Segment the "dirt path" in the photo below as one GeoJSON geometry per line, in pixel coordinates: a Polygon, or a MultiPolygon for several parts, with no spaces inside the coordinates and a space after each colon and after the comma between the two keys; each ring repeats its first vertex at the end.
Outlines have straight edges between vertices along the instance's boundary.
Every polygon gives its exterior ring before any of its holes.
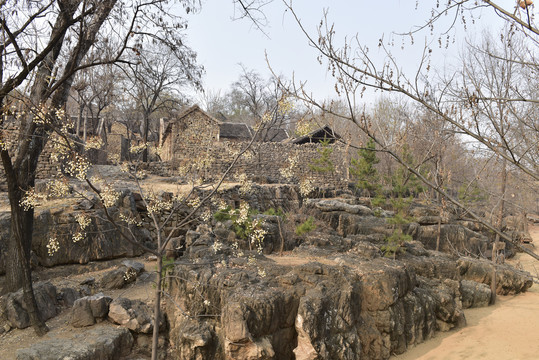
{"type": "MultiPolygon", "coordinates": [[[[498,296],[496,305],[490,307],[466,310],[465,314],[468,325],[463,329],[446,333],[440,333],[434,338],[408,351],[403,355],[391,357],[395,360],[434,360],[477,359],[502,360],[535,359],[539,358],[539,285],[535,284],[527,293],[515,296],[498,296]]],[[[519,266],[535,275],[539,269],[539,262],[524,254],[519,254],[508,262],[515,266],[519,266]]],[[[534,226],[529,229],[535,244],[534,251],[538,252],[539,240],[539,226],[534,226]]]]}

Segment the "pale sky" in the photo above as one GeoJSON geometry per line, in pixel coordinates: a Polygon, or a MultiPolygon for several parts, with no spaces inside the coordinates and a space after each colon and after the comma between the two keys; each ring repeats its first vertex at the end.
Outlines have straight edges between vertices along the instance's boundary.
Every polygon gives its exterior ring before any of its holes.
{"type": "MultiPolygon", "coordinates": [[[[204,88],[213,91],[221,89],[224,93],[241,73],[240,62],[248,69],[256,70],[265,77],[269,77],[270,73],[265,58],[266,52],[273,70],[289,79],[294,75],[297,80],[306,81],[310,90],[319,98],[336,97],[332,80],[323,67],[316,60],[317,52],[310,48],[306,39],[291,15],[285,8],[281,0],[275,0],[263,8],[269,24],[264,30],[268,36],[266,36],[247,19],[233,20],[235,12],[232,0],[203,0],[201,11],[188,17],[187,43],[198,53],[198,61],[205,67],[204,88]]],[[[330,22],[334,22],[338,40],[358,34],[362,42],[370,48],[374,58],[382,59],[377,47],[378,41],[383,35],[387,43],[394,32],[405,32],[422,23],[427,19],[436,1],[422,1],[416,10],[416,0],[395,0],[377,1],[295,0],[293,4],[306,29],[312,34],[316,34],[316,28],[322,18],[324,9],[328,9],[330,22]]],[[[459,22],[456,27],[458,32],[456,36],[457,40],[447,51],[439,49],[436,37],[434,40],[429,31],[425,31],[415,37],[416,46],[410,46],[410,40],[404,40],[405,48],[401,50],[402,37],[394,37],[396,45],[392,49],[394,55],[402,61],[402,66],[409,71],[415,69],[425,41],[428,37],[435,52],[432,66],[439,71],[456,60],[461,46],[463,35],[462,27],[459,22]]],[[[496,29],[503,23],[489,9],[474,13],[478,16],[475,25],[469,24],[468,34],[472,35],[485,28],[496,29]]],[[[443,31],[447,28],[448,20],[444,20],[435,30],[443,31]]],[[[510,0],[500,0],[500,5],[514,4],[510,0]]],[[[376,94],[369,98],[374,99],[376,94]]]]}

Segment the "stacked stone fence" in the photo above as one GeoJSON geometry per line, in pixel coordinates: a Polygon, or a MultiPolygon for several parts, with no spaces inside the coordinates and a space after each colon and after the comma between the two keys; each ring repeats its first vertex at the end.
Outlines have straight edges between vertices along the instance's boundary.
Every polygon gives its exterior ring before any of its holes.
{"type": "MultiPolygon", "coordinates": [[[[237,181],[244,174],[252,181],[263,183],[271,183],[296,184],[306,179],[311,180],[314,186],[341,186],[347,184],[348,178],[349,157],[345,147],[336,144],[331,146],[333,150],[329,158],[333,166],[333,171],[318,171],[311,169],[316,160],[321,158],[321,152],[322,146],[318,144],[306,144],[300,145],[285,143],[254,143],[238,160],[225,179],[229,181],[237,181]]],[[[153,162],[145,165],[148,172],[162,176],[177,176],[181,177],[190,172],[195,172],[206,180],[218,180],[232,164],[236,155],[246,147],[249,143],[241,142],[218,142],[211,147],[204,149],[193,147],[186,147],[171,160],[167,162],[153,162]],[[197,164],[205,163],[201,170],[197,165],[197,164]]]]}
{"type": "MultiPolygon", "coordinates": [[[[38,161],[38,166],[36,172],[36,179],[49,179],[53,178],[57,175],[58,171],[58,163],[52,160],[51,157],[53,150],[51,146],[46,146],[46,147],[41,154],[38,161]]],[[[0,164],[0,191],[7,191],[7,181],[4,170],[2,164],[0,164]]]]}
{"type": "MultiPolygon", "coordinates": [[[[245,174],[249,180],[260,183],[270,183],[297,184],[306,179],[310,180],[314,186],[323,187],[333,187],[346,186],[349,178],[348,169],[350,159],[345,147],[336,144],[330,145],[333,150],[329,158],[333,166],[333,171],[318,171],[311,169],[316,160],[321,158],[322,145],[318,144],[305,144],[299,145],[287,143],[254,143],[237,161],[225,179],[229,181],[237,181],[245,174]]],[[[210,181],[220,179],[232,164],[237,154],[247,146],[248,142],[216,142],[211,147],[203,148],[191,146],[182,148],[171,161],[154,161],[140,166],[150,173],[165,177],[178,177],[187,181],[187,175],[194,173],[210,181]],[[206,164],[201,168],[196,166],[202,162],[206,164]]],[[[51,158],[53,149],[49,142],[40,156],[37,171],[37,179],[48,179],[55,178],[58,173],[58,163],[51,158]]],[[[115,153],[112,145],[107,151],[91,149],[88,154],[90,161],[94,164],[106,164],[109,156],[115,153]]],[[[118,150],[120,154],[124,154],[127,146],[122,136],[118,138],[118,150]]],[[[7,191],[7,184],[4,172],[0,172],[0,191],[7,191]]]]}

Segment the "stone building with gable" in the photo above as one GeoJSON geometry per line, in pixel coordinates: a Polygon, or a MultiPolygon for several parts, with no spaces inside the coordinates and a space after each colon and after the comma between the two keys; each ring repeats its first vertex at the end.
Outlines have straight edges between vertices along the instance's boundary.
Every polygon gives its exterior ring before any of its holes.
{"type": "Polygon", "coordinates": [[[199,106],[194,105],[166,124],[160,136],[160,159],[167,163],[173,174],[179,167],[190,168],[195,163],[203,161],[209,164],[203,177],[219,178],[233,162],[234,157],[257,135],[252,146],[236,164],[228,179],[233,181],[238,175],[245,174],[252,178],[273,183],[287,183],[299,181],[303,178],[308,178],[321,185],[347,182],[348,174],[348,158],[345,148],[337,141],[340,137],[328,125],[299,138],[291,139],[284,129],[264,129],[257,134],[254,130],[244,123],[232,123],[216,119],[204,111],[199,106]],[[336,169],[332,172],[322,173],[313,170],[311,164],[320,157],[320,142],[326,138],[332,148],[331,161],[336,169]],[[302,174],[291,179],[284,176],[282,170],[293,163],[297,174],[302,174]]]}

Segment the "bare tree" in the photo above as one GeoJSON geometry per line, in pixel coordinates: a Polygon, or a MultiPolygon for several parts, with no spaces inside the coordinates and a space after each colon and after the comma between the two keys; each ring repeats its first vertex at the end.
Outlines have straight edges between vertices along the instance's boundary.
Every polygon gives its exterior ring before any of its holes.
{"type": "MultiPolygon", "coordinates": [[[[51,132],[63,128],[63,112],[76,72],[93,66],[129,61],[125,55],[127,48],[136,51],[144,38],[162,39],[177,52],[183,49],[178,19],[169,13],[168,1],[158,0],[143,2],[123,3],[116,0],[43,0],[39,1],[15,1],[2,3],[0,17],[0,80],[0,107],[4,112],[16,101],[25,101],[26,111],[14,114],[18,127],[18,138],[3,132],[0,154],[8,186],[8,193],[11,209],[11,225],[12,235],[7,243],[8,255],[6,259],[6,290],[13,291],[23,286],[25,304],[30,316],[31,323],[38,335],[43,335],[48,329],[39,314],[33,293],[30,267],[29,263],[33,228],[33,208],[26,208],[21,205],[34,186],[39,157],[51,132]],[[105,44],[114,48],[111,52],[101,51],[105,44]],[[59,61],[61,54],[66,61],[59,61]],[[25,95],[13,98],[17,94],[25,95]]],[[[180,2],[187,7],[192,6],[190,0],[180,2]]],[[[2,128],[6,127],[5,116],[1,116],[2,128]]]]}
{"type": "Polygon", "coordinates": [[[81,71],[76,74],[74,83],[72,87],[71,98],[78,104],[78,115],[75,127],[75,133],[80,137],[82,128],[82,133],[83,143],[85,143],[89,129],[93,135],[101,136],[106,144],[107,140],[106,134],[107,120],[105,117],[101,117],[105,109],[111,105],[116,99],[118,91],[118,82],[120,75],[119,70],[112,65],[104,65],[104,66],[88,68],[81,71]],[[88,124],[88,118],[92,119],[96,123],[88,124]],[[91,129],[87,128],[92,125],[91,129]]]}
{"type": "MultiPolygon", "coordinates": [[[[356,103],[365,90],[369,88],[400,94],[419,106],[448,123],[455,131],[479,144],[486,150],[499,156],[526,175],[539,181],[539,174],[533,164],[527,160],[529,151],[510,142],[500,142],[483,132],[482,126],[474,126],[473,110],[478,100],[491,102],[497,100],[508,102],[539,102],[532,98],[514,97],[492,98],[469,90],[459,103],[452,98],[448,82],[433,83],[426,75],[430,71],[429,61],[432,50],[426,45],[420,63],[415,74],[408,76],[399,65],[399,60],[392,56],[382,40],[378,45],[386,56],[386,61],[381,64],[372,59],[368,48],[363,44],[359,35],[341,46],[337,46],[334,26],[327,23],[327,15],[321,22],[316,36],[312,36],[304,27],[289,3],[288,8],[296,19],[300,28],[308,39],[311,46],[318,50],[321,58],[325,60],[329,71],[336,79],[335,88],[348,104],[348,112],[333,114],[354,123],[380,146],[386,152],[399,163],[433,189],[457,206],[465,208],[459,201],[424,176],[414,164],[410,164],[393,148],[387,145],[374,131],[369,117],[356,111],[356,103]]],[[[313,106],[327,112],[334,113],[315,99],[301,86],[294,85],[289,91],[313,106]]],[[[505,241],[512,242],[511,238],[467,208],[469,215],[496,233],[505,241]]],[[[537,36],[536,29],[529,23],[522,25],[518,18],[509,14],[507,19],[522,26],[529,25],[521,30],[528,36],[537,36]]],[[[476,6],[467,1],[449,2],[445,11],[468,4],[474,8],[478,6],[495,6],[491,1],[484,1],[476,6]]],[[[516,244],[521,249],[539,260],[536,254],[516,244]]],[[[435,22],[438,17],[436,12],[430,22],[435,22]]]]}
{"type": "MultiPolygon", "coordinates": [[[[182,87],[190,85],[200,88],[201,82],[202,68],[196,64],[196,54],[187,47],[182,52],[172,51],[166,46],[158,43],[147,47],[142,47],[131,64],[125,70],[127,83],[126,88],[127,92],[133,101],[141,116],[141,124],[140,128],[143,143],[147,144],[150,130],[150,119],[152,115],[160,110],[178,108],[183,105],[180,92],[182,87]]],[[[142,156],[144,162],[148,161],[148,152],[146,148],[142,156]]]]}

